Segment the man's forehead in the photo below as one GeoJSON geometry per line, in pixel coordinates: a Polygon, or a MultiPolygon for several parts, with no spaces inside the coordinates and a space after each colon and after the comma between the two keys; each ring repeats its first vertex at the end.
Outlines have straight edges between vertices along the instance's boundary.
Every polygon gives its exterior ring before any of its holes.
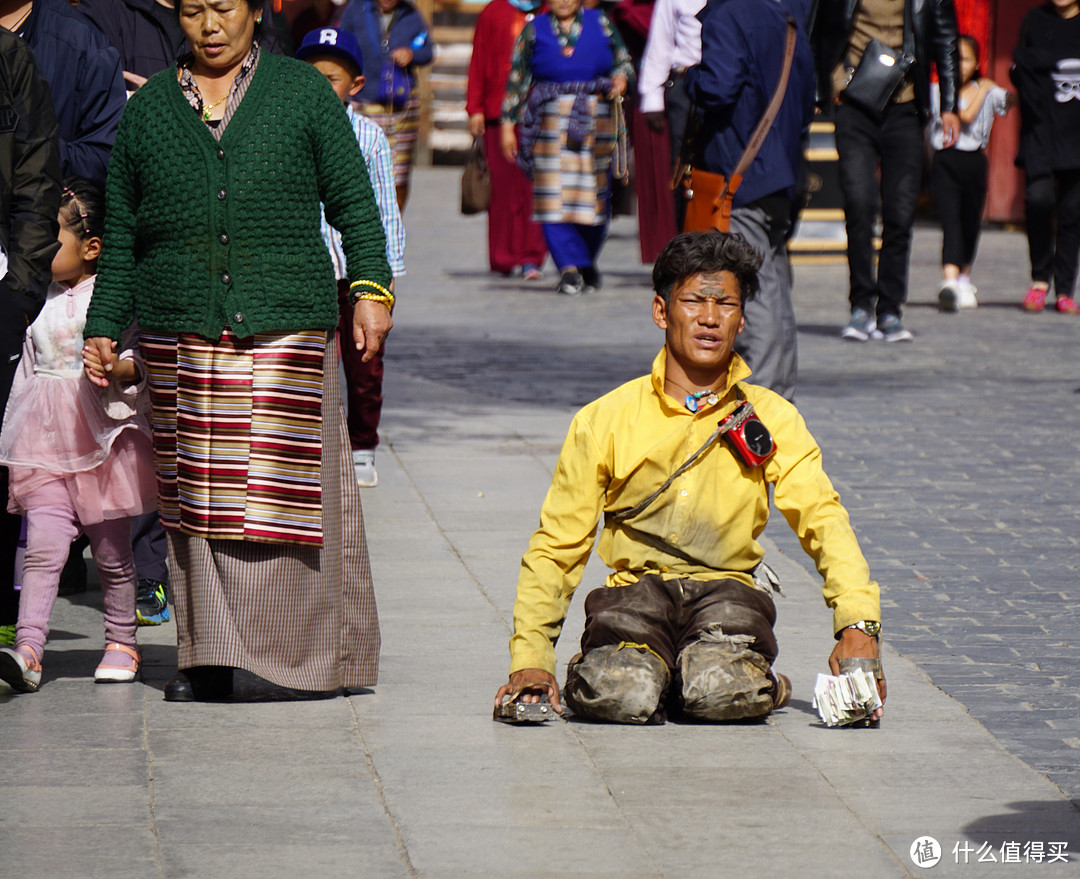
{"type": "Polygon", "coordinates": [[[715,272],[705,272],[692,275],[679,284],[677,290],[687,292],[698,292],[707,293],[713,296],[728,293],[738,294],[740,290],[738,279],[735,274],[727,270],[722,270],[715,272]]]}

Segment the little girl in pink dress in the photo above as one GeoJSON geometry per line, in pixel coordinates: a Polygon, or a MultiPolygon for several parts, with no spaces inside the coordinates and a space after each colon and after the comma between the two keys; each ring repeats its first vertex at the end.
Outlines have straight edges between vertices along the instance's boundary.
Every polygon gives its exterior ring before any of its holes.
{"type": "Polygon", "coordinates": [[[93,288],[103,226],[104,200],[99,187],[88,181],[72,177],[64,188],[59,216],[61,248],[52,262],[53,280],[44,307],[28,331],[21,360],[0,431],[0,463],[10,468],[8,510],[27,517],[27,539],[15,648],[0,648],[0,679],[19,692],[36,692],[41,682],[41,662],[61,573],[73,541],[81,531],[87,535],[102,583],[106,648],[94,678],[100,682],[127,682],[135,679],[141,659],[136,649],[135,576],[130,540],[131,518],[153,509],[156,495],[144,370],[136,348],[136,329],[129,330],[107,388],[96,388],[83,374],[82,331],[93,288]]]}

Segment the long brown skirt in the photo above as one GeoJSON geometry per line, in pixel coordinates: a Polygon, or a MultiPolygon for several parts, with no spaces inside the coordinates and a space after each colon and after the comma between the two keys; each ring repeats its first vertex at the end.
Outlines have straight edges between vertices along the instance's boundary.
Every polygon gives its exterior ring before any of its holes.
{"type": "Polygon", "coordinates": [[[320,479],[322,487],[323,539],[322,548],[196,537],[169,530],[170,587],[175,601],[179,669],[208,665],[242,668],[281,686],[309,690],[373,686],[377,680],[380,634],[358,486],[353,476],[340,385],[336,341],[331,333],[325,356],[320,479]]]}

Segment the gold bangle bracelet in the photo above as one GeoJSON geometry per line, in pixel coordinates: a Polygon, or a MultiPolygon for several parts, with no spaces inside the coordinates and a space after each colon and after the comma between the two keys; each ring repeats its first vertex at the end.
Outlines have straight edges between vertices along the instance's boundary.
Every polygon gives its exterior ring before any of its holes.
{"type": "Polygon", "coordinates": [[[358,301],[363,300],[375,301],[383,303],[392,314],[395,302],[393,294],[384,294],[372,291],[372,292],[355,293],[352,297],[352,303],[355,307],[358,301]]]}
{"type": "Polygon", "coordinates": [[[368,280],[359,280],[354,282],[350,286],[350,293],[354,291],[361,286],[367,286],[372,288],[382,294],[393,299],[393,293],[389,290],[376,282],[368,280]]]}

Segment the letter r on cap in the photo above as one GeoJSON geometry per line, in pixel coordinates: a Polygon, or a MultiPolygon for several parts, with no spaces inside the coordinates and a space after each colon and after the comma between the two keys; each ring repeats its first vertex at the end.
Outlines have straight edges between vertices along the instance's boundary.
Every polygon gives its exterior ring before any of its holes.
{"type": "Polygon", "coordinates": [[[319,44],[325,44],[336,45],[337,37],[337,30],[330,28],[320,31],[319,44]]]}

